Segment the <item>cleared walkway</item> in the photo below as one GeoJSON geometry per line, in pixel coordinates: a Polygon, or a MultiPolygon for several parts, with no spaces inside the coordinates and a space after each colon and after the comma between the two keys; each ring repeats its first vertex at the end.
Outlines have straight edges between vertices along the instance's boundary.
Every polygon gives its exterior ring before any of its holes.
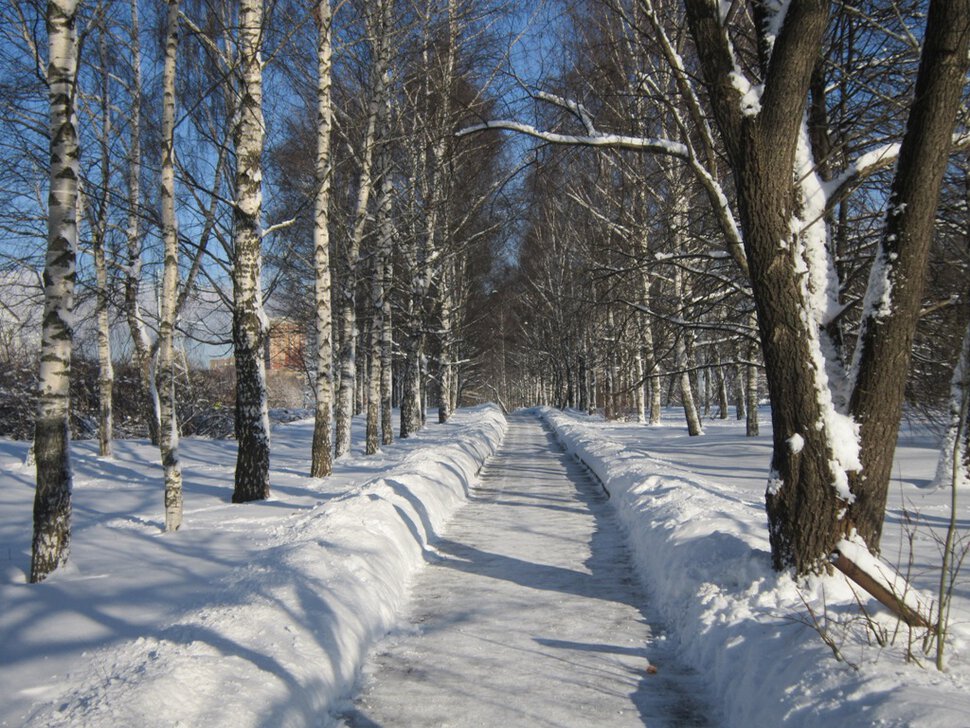
{"type": "Polygon", "coordinates": [[[532,415],[512,415],[506,442],[486,467],[468,505],[459,512],[414,583],[409,628],[387,639],[367,663],[362,694],[340,718],[347,728],[433,726],[714,726],[694,697],[703,691],[696,678],[679,668],[664,639],[649,625],[647,602],[635,578],[620,529],[601,489],[559,446],[532,415]]]}

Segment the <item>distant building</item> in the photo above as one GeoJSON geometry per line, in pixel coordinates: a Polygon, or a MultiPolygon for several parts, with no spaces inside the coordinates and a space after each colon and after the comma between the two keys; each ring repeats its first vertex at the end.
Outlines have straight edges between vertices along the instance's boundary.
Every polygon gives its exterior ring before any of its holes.
{"type": "Polygon", "coordinates": [[[301,326],[291,319],[279,318],[271,321],[266,348],[266,367],[268,371],[279,370],[304,371],[304,356],[306,344],[306,336],[301,326]]]}

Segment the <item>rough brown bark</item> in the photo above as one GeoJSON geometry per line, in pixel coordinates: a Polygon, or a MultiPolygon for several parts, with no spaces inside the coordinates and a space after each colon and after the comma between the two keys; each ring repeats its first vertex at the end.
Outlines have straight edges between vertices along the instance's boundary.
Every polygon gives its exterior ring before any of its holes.
{"type": "MultiPolygon", "coordinates": [[[[919,315],[940,188],[950,152],[950,140],[967,75],[970,32],[970,0],[933,0],[930,5],[914,97],[890,195],[887,219],[876,259],[876,275],[884,275],[889,289],[882,301],[870,300],[867,304],[855,369],[856,376],[849,409],[860,426],[862,472],[850,479],[854,499],[848,518],[871,549],[878,549],[915,328],[919,315]]],[[[876,296],[884,289],[870,285],[870,294],[876,296]]]]}

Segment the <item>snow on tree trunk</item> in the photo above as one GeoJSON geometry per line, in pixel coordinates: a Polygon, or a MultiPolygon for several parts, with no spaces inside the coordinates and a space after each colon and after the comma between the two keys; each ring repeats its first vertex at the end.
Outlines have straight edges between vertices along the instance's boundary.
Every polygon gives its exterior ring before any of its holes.
{"type": "Polygon", "coordinates": [[[268,330],[268,323],[262,304],[261,277],[261,248],[262,158],[264,134],[260,45],[263,32],[261,0],[239,0],[239,84],[237,120],[233,139],[236,151],[235,202],[233,209],[233,237],[235,252],[233,275],[234,292],[233,337],[237,384],[236,389],[235,432],[238,445],[233,502],[244,502],[269,498],[270,435],[265,378],[264,346],[268,330]]]}
{"type": "Polygon", "coordinates": [[[853,387],[848,409],[860,426],[862,471],[851,478],[853,500],[847,517],[871,550],[879,547],[913,338],[919,317],[940,189],[949,160],[950,142],[970,63],[970,0],[932,0],[930,5],[914,96],[890,194],[886,223],[870,274],[851,380],[853,387]]]}
{"type": "Polygon", "coordinates": [[[71,529],[72,472],[69,453],[69,390],[73,324],[73,301],[77,240],[78,165],[79,155],[75,115],[75,82],[77,66],[76,0],[49,0],[46,17],[49,49],[50,168],[49,176],[48,240],[44,277],[44,310],[38,390],[38,411],[33,445],[36,465],[36,487],[33,510],[33,531],[30,582],[40,582],[68,560],[71,529]]]}
{"type": "Polygon", "coordinates": [[[318,24],[317,139],[316,169],[317,187],[315,203],[313,238],[314,246],[314,284],[316,347],[315,416],[311,460],[311,477],[326,477],[332,473],[332,444],[331,439],[333,396],[333,358],[329,224],[331,169],[330,149],[333,112],[331,94],[332,62],[332,20],[330,0],[319,0],[316,7],[318,24]]]}
{"type": "Polygon", "coordinates": [[[847,523],[839,518],[850,500],[846,471],[857,467],[856,437],[849,420],[835,410],[820,344],[817,312],[804,272],[808,263],[800,230],[792,230],[801,210],[793,175],[808,86],[828,20],[828,4],[815,0],[786,5],[760,102],[754,105],[739,86],[739,74],[719,7],[702,0],[685,0],[688,21],[712,98],[712,105],[733,172],[771,400],[773,427],[773,457],[766,498],[773,562],[777,569],[793,567],[798,574],[826,568],[828,556],[847,531],[847,523]]]}
{"type": "Polygon", "coordinates": [[[165,530],[171,532],[181,527],[183,504],[181,466],[179,459],[179,437],[175,399],[175,356],[174,341],[179,272],[178,267],[178,241],[175,209],[174,142],[176,99],[176,69],[179,27],[179,0],[169,0],[166,33],[165,57],[163,71],[161,190],[161,217],[164,248],[163,276],[160,309],[158,369],[160,416],[159,446],[164,475],[165,530]]]}
{"type": "Polygon", "coordinates": [[[131,132],[128,154],[128,214],[126,235],[128,258],[125,274],[125,312],[133,344],[135,364],[138,372],[144,414],[148,428],[149,437],[153,445],[159,445],[159,402],[153,374],[151,345],[144,321],[139,299],[142,264],[141,255],[142,246],[140,225],[141,139],[141,101],[142,85],[139,31],[138,0],[132,0],[130,25],[133,78],[130,96],[129,124],[131,132]]]}
{"type": "Polygon", "coordinates": [[[361,163],[358,180],[358,188],[353,227],[345,248],[340,285],[340,316],[341,336],[339,356],[341,375],[336,407],[336,456],[340,457],[350,452],[351,438],[351,422],[355,407],[355,389],[357,381],[357,341],[356,292],[360,251],[368,220],[368,207],[373,185],[373,162],[384,109],[386,105],[384,98],[388,81],[386,77],[389,67],[390,1],[382,0],[377,8],[370,8],[368,15],[368,33],[373,59],[371,71],[371,88],[365,137],[360,155],[361,163]]]}

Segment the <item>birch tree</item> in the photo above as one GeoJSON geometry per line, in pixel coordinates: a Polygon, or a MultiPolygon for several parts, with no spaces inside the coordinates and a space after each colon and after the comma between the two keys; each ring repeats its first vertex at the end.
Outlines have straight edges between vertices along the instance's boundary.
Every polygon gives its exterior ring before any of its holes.
{"type": "Polygon", "coordinates": [[[160,417],[159,446],[164,475],[165,531],[174,531],[181,527],[183,504],[181,467],[179,457],[179,436],[175,395],[176,355],[174,343],[176,321],[179,269],[179,252],[175,204],[175,155],[176,69],[179,33],[179,0],[168,0],[163,73],[161,188],[161,216],[164,257],[160,313],[158,364],[158,390],[160,394],[160,417]]]}
{"type": "Polygon", "coordinates": [[[44,304],[38,398],[38,413],[35,427],[34,446],[37,479],[33,512],[33,531],[30,582],[40,582],[68,559],[71,530],[71,504],[72,474],[69,451],[69,390],[73,328],[73,299],[76,264],[79,154],[75,110],[77,62],[77,0],[49,0],[46,13],[49,52],[47,72],[50,115],[50,156],[47,253],[44,277],[44,304]]]}
{"type": "Polygon", "coordinates": [[[311,476],[324,478],[332,472],[332,442],[331,433],[333,398],[333,354],[329,223],[330,215],[331,161],[330,147],[333,110],[331,94],[332,74],[332,17],[330,0],[319,0],[315,8],[318,29],[317,46],[317,69],[316,180],[317,188],[314,203],[313,243],[316,350],[315,413],[311,461],[311,476]]]}
{"type": "Polygon", "coordinates": [[[367,37],[371,48],[372,62],[365,136],[359,156],[360,164],[355,211],[349,239],[344,247],[339,288],[339,322],[341,331],[339,356],[340,374],[340,386],[337,398],[335,451],[338,458],[349,453],[351,441],[351,421],[354,410],[354,398],[357,375],[357,337],[356,294],[359,259],[368,220],[368,208],[374,184],[373,166],[386,100],[391,52],[391,16],[392,6],[390,0],[382,0],[367,11],[367,37]]]}
{"type": "Polygon", "coordinates": [[[127,264],[125,268],[125,314],[133,344],[134,360],[138,372],[143,398],[143,406],[150,439],[153,444],[159,444],[159,399],[153,371],[152,356],[152,346],[140,300],[142,272],[141,186],[142,162],[142,119],[141,106],[142,86],[140,29],[138,0],[130,0],[130,37],[129,41],[132,71],[128,117],[130,132],[127,156],[128,166],[128,212],[126,232],[127,250],[127,264]]]}
{"type": "Polygon", "coordinates": [[[237,119],[233,135],[236,156],[235,197],[233,211],[234,266],[233,271],[233,339],[237,381],[235,428],[238,445],[233,503],[261,500],[269,497],[270,434],[263,353],[269,323],[263,310],[261,281],[261,258],[262,158],[264,138],[264,123],[262,109],[262,72],[260,54],[262,35],[262,0],[241,0],[239,7],[237,119]]]}

